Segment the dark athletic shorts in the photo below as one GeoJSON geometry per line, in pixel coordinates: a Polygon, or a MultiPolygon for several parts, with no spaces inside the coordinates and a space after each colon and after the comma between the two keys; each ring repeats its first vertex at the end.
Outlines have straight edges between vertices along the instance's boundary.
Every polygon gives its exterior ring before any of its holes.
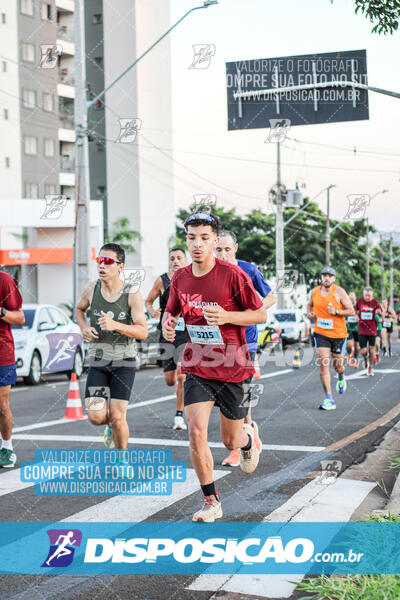
{"type": "Polygon", "coordinates": [[[385,330],[386,328],[387,333],[393,333],[393,324],[389,327],[384,327],[385,330]]]}
{"type": "Polygon", "coordinates": [[[4,387],[9,385],[14,386],[17,380],[16,363],[10,365],[4,366],[0,366],[0,387],[4,387]]]}
{"type": "Polygon", "coordinates": [[[93,360],[89,369],[86,383],[85,398],[96,396],[98,397],[111,398],[129,401],[136,373],[134,358],[127,358],[120,361],[113,361],[106,365],[102,364],[98,367],[94,366],[96,361],[93,360]],[[130,362],[133,366],[128,366],[130,362]]]}
{"type": "Polygon", "coordinates": [[[214,401],[216,406],[218,406],[225,417],[232,420],[238,420],[243,419],[247,415],[250,404],[250,390],[251,376],[240,382],[227,382],[205,379],[192,374],[187,374],[184,386],[184,403],[185,407],[192,404],[203,402],[214,401]]]}
{"type": "Polygon", "coordinates": [[[182,355],[186,344],[188,340],[186,332],[177,332],[174,342],[168,342],[160,333],[160,357],[162,361],[163,367],[163,371],[167,372],[176,370],[178,363],[182,361],[182,355]],[[163,359],[163,355],[167,355],[167,358],[163,359]]]}
{"type": "Polygon", "coordinates": [[[333,354],[345,354],[347,338],[333,338],[322,335],[318,333],[314,333],[314,343],[316,348],[329,348],[333,354]]]}
{"type": "Polygon", "coordinates": [[[365,335],[359,334],[359,338],[360,348],[362,349],[367,347],[368,343],[371,347],[375,346],[376,336],[374,335],[365,335]]]}
{"type": "Polygon", "coordinates": [[[349,332],[348,334],[348,338],[349,340],[353,339],[356,342],[360,341],[359,340],[359,336],[358,332],[349,332]]]}

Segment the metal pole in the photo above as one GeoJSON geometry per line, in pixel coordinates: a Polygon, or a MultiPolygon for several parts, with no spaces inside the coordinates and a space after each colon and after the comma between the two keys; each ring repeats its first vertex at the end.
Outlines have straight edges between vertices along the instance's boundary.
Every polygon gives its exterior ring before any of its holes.
{"type": "Polygon", "coordinates": [[[328,267],[330,264],[330,187],[332,186],[328,186],[327,191],[327,206],[326,229],[326,237],[325,235],[326,243],[325,263],[328,267]]]}
{"type": "Polygon", "coordinates": [[[76,0],[74,13],[75,57],[74,64],[75,86],[75,133],[76,137],[75,146],[75,159],[76,163],[75,178],[76,201],[75,246],[76,295],[79,297],[89,280],[89,203],[88,180],[88,150],[86,104],[86,93],[84,81],[85,65],[85,49],[83,0],[76,0]]]}
{"type": "Polygon", "coordinates": [[[385,288],[384,271],[384,260],[382,244],[383,243],[382,236],[380,233],[380,244],[379,248],[380,254],[380,258],[381,278],[381,300],[383,300],[386,296],[385,288]]]}
{"type": "Polygon", "coordinates": [[[369,220],[367,217],[366,224],[366,286],[369,287],[370,285],[369,263],[369,220]]]}
{"type": "Polygon", "coordinates": [[[390,256],[389,260],[390,268],[390,303],[393,308],[393,261],[393,241],[392,234],[390,234],[390,241],[389,250],[390,256]]]}
{"type": "Polygon", "coordinates": [[[280,279],[284,277],[285,260],[284,257],[284,243],[283,220],[283,202],[281,192],[281,173],[280,169],[281,165],[280,154],[280,143],[278,140],[277,145],[277,191],[276,200],[277,200],[275,233],[276,237],[276,270],[277,292],[277,309],[284,309],[284,297],[279,285],[280,279]]]}

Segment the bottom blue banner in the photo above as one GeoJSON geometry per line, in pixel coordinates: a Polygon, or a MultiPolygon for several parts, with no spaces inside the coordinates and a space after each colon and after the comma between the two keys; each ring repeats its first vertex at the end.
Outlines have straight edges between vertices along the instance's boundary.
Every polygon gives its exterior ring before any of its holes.
{"type": "Polygon", "coordinates": [[[212,574],[319,574],[323,573],[352,574],[387,574],[400,573],[400,523],[266,523],[240,522],[204,524],[180,522],[98,523],[30,523],[0,523],[0,573],[5,574],[177,574],[198,574],[206,572],[212,574]]]}

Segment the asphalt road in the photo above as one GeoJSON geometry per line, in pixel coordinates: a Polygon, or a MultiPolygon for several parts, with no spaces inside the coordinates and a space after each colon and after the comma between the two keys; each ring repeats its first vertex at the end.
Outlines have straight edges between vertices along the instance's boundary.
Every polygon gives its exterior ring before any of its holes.
{"type": "MultiPolygon", "coordinates": [[[[320,469],[322,460],[333,458],[340,461],[342,471],[358,460],[383,436],[396,417],[388,420],[383,417],[399,403],[400,344],[395,343],[393,357],[382,359],[373,378],[367,378],[364,371],[347,368],[348,390],[342,397],[334,393],[338,409],[329,412],[317,410],[322,397],[318,369],[311,349],[307,349],[301,369],[292,369],[290,353],[285,359],[269,360],[261,368],[263,391],[257,406],[253,410],[264,446],[259,466],[253,475],[247,476],[238,468],[221,467],[221,461],[228,453],[220,444],[218,410],[214,409],[209,428],[209,434],[223,506],[225,521],[260,521],[284,505],[293,495],[310,482],[310,474],[320,469]],[[359,431],[377,421],[363,436],[356,435],[359,431]]],[[[219,586],[210,582],[207,589],[196,583],[198,576],[47,576],[24,576],[2,575],[0,579],[0,599],[27,598],[59,598],[107,600],[113,598],[199,600],[211,598],[219,586]]],[[[23,461],[32,460],[36,448],[102,448],[102,430],[91,425],[87,420],[63,421],[68,391],[68,382],[65,376],[53,376],[37,387],[27,387],[20,382],[11,392],[11,401],[14,418],[14,447],[18,457],[18,466],[23,461]]],[[[137,373],[128,416],[131,440],[130,447],[171,448],[174,460],[185,461],[191,469],[186,431],[172,431],[175,408],[174,398],[164,398],[175,391],[165,385],[161,369],[148,367],[137,373]]],[[[36,496],[32,486],[23,488],[11,480],[11,470],[1,469],[0,474],[0,513],[2,521],[45,521],[78,520],[109,521],[118,520],[118,496],[111,506],[109,497],[54,497],[36,496]]],[[[203,496],[193,476],[183,492],[175,483],[173,495],[162,503],[158,497],[131,498],[128,521],[190,521],[193,512],[199,508],[203,496]]],[[[254,595],[249,588],[245,591],[218,592],[218,597],[237,599],[269,597],[267,593],[254,595]]],[[[79,382],[83,399],[84,377],[79,382]]]]}

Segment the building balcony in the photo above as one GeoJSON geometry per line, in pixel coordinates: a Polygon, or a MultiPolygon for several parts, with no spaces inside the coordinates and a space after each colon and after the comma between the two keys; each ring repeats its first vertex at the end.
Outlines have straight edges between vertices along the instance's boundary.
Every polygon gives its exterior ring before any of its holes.
{"type": "Polygon", "coordinates": [[[64,112],[60,111],[59,114],[59,124],[60,128],[70,129],[74,129],[75,124],[74,121],[74,114],[66,111],[64,112]]]}
{"type": "Polygon", "coordinates": [[[58,96],[73,99],[75,98],[75,89],[74,85],[68,84],[64,82],[57,84],[57,92],[58,96]]]}
{"type": "Polygon", "coordinates": [[[59,184],[60,186],[69,187],[74,187],[75,185],[75,173],[71,172],[60,172],[59,175],[59,184]]]}
{"type": "Polygon", "coordinates": [[[75,173],[75,163],[74,159],[68,158],[61,156],[60,159],[60,170],[61,172],[70,173],[75,173]]]}
{"type": "Polygon", "coordinates": [[[55,0],[55,5],[58,11],[64,13],[73,13],[75,8],[75,4],[74,0],[55,0]]]}
{"type": "Polygon", "coordinates": [[[58,129],[58,137],[59,141],[64,142],[69,142],[74,143],[75,141],[75,130],[70,128],[66,128],[60,127],[58,129]]]}

